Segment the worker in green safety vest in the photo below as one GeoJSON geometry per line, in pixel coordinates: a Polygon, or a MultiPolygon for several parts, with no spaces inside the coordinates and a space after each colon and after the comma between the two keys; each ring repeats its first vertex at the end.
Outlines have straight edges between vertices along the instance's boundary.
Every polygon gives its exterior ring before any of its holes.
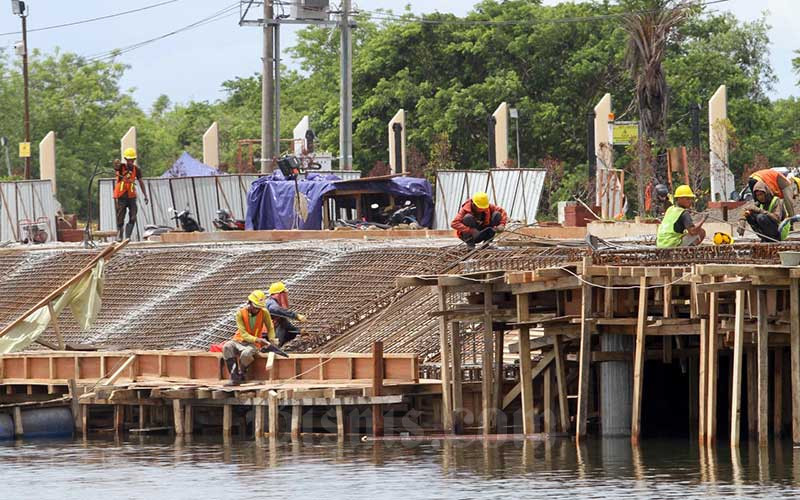
{"type": "Polygon", "coordinates": [[[692,246],[701,243],[705,237],[705,231],[702,227],[706,219],[705,215],[698,224],[694,223],[687,209],[691,207],[696,197],[688,185],[682,185],[677,187],[673,196],[674,204],[667,209],[658,230],[657,243],[657,248],[669,248],[683,246],[692,246]]]}
{"type": "Polygon", "coordinates": [[[738,231],[741,236],[744,231],[744,222],[746,221],[763,242],[773,242],[782,241],[787,238],[791,228],[791,224],[786,224],[780,232],[779,227],[787,215],[783,201],[775,195],[765,182],[757,181],[752,189],[756,203],[754,207],[747,208],[743,212],[738,231]]]}

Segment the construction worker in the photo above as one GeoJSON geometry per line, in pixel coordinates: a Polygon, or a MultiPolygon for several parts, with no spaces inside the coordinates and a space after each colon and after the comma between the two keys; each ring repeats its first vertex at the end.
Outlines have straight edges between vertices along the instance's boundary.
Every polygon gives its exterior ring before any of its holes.
{"type": "Polygon", "coordinates": [[[659,227],[657,237],[657,248],[666,248],[697,245],[705,239],[705,231],[702,227],[706,219],[705,215],[697,225],[693,222],[688,210],[692,205],[696,197],[688,185],[681,185],[676,188],[673,198],[675,204],[667,209],[659,227]]]}
{"type": "Polygon", "coordinates": [[[490,204],[488,194],[484,192],[476,192],[471,198],[464,202],[451,224],[451,228],[456,230],[459,238],[466,243],[469,248],[474,248],[476,244],[486,241],[491,241],[496,234],[504,231],[507,220],[507,213],[503,208],[490,204]]]}
{"type": "Polygon", "coordinates": [[[122,241],[124,228],[124,238],[129,239],[135,226],[138,211],[137,204],[137,196],[135,183],[137,180],[144,196],[144,201],[147,205],[149,201],[142,179],[141,171],[135,162],[137,156],[134,148],[126,148],[123,154],[126,163],[121,163],[119,159],[115,159],[113,163],[116,176],[116,180],[113,195],[115,202],[117,229],[118,227],[117,241],[122,241]],[[125,225],[126,210],[129,224],[125,225]]]}
{"type": "Polygon", "coordinates": [[[745,229],[744,222],[746,221],[763,242],[775,242],[785,240],[791,229],[791,224],[783,225],[782,230],[778,230],[786,216],[784,204],[771,190],[765,182],[757,181],[752,189],[756,204],[752,207],[745,209],[740,220],[738,231],[740,236],[744,234],[745,229]]]}
{"type": "Polygon", "coordinates": [[[230,375],[230,385],[237,385],[245,379],[247,370],[259,350],[265,347],[267,342],[276,343],[274,326],[269,313],[266,308],[267,295],[261,290],[255,290],[248,297],[248,305],[240,309],[235,316],[237,327],[237,331],[233,338],[223,344],[223,356],[230,375]],[[265,330],[267,334],[266,338],[262,337],[265,330]]]}
{"type": "Polygon", "coordinates": [[[795,180],[794,182],[775,169],[762,169],[751,174],[748,180],[748,186],[755,199],[755,186],[759,181],[764,183],[769,189],[774,197],[775,195],[782,200],[787,213],[791,216],[796,214],[792,203],[800,197],[800,186],[795,180]]]}
{"type": "Polygon", "coordinates": [[[283,282],[275,282],[270,285],[268,292],[269,298],[266,302],[266,306],[272,320],[278,341],[278,347],[281,347],[295,338],[300,334],[300,329],[288,320],[293,319],[301,323],[307,322],[307,317],[289,309],[288,294],[286,286],[283,282]]]}

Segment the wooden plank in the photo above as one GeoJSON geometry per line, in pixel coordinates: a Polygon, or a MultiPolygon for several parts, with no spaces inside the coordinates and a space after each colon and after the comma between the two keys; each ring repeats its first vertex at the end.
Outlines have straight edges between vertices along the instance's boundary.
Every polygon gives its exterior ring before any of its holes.
{"type": "Polygon", "coordinates": [[[567,384],[565,370],[565,362],[563,348],[563,342],[561,336],[554,336],[553,350],[556,367],[557,394],[559,402],[559,408],[561,431],[565,433],[569,432],[569,414],[567,388],[567,384]]]}
{"type": "MultiPolygon", "coordinates": [[[[524,435],[531,435],[535,432],[534,425],[533,388],[532,363],[530,355],[530,331],[528,326],[520,326],[519,332],[520,385],[521,383],[522,405],[523,431],[524,435]]],[[[518,294],[517,299],[518,321],[526,321],[529,315],[529,294],[518,294]]],[[[504,404],[501,408],[505,408],[504,404]]]]}
{"type": "Polygon", "coordinates": [[[184,416],[182,410],[181,400],[177,399],[172,400],[173,417],[174,427],[174,431],[177,436],[182,436],[184,433],[184,416]]]}
{"type": "Polygon", "coordinates": [[[741,402],[743,349],[744,331],[745,292],[742,290],[736,290],[735,313],[735,324],[733,354],[733,374],[731,388],[730,445],[737,447],[740,443],[741,402]]]}
{"type": "MultiPolygon", "coordinates": [[[[494,357],[494,367],[495,371],[493,375],[493,391],[494,401],[493,408],[499,408],[503,399],[503,388],[504,372],[503,368],[504,342],[504,332],[502,328],[498,328],[494,333],[494,357]]],[[[498,428],[496,432],[506,432],[498,428]]],[[[496,416],[494,420],[498,420],[496,416]]]]}
{"type": "Polygon", "coordinates": [[[127,358],[125,362],[101,385],[104,386],[108,386],[113,385],[116,381],[124,372],[135,360],[137,355],[133,354],[127,358]]]}
{"type": "Polygon", "coordinates": [[[757,296],[757,311],[758,321],[757,344],[757,412],[758,440],[760,446],[767,446],[768,442],[768,427],[769,421],[768,402],[769,398],[768,385],[769,374],[768,369],[768,325],[767,296],[766,291],[760,289],[756,292],[757,296]]]}
{"type": "Polygon", "coordinates": [[[48,302],[47,306],[50,317],[50,323],[53,328],[57,338],[57,343],[59,350],[65,350],[65,345],[62,334],[60,328],[57,315],[52,305],[52,302],[48,302]]]}
{"type": "Polygon", "coordinates": [[[491,283],[485,283],[483,293],[485,313],[484,318],[483,338],[484,350],[482,357],[482,420],[483,434],[487,435],[492,432],[494,416],[492,391],[493,387],[492,380],[493,356],[493,324],[492,315],[493,287],[491,283]]]}
{"type": "MultiPolygon", "coordinates": [[[[555,353],[551,351],[544,355],[537,365],[531,370],[531,380],[532,380],[539,376],[550,364],[555,358],[555,353]]],[[[520,381],[505,395],[501,404],[501,409],[505,409],[513,400],[521,394],[522,386],[522,381],[520,381]]],[[[533,410],[531,410],[532,414],[533,410]]]]}
{"type": "Polygon", "coordinates": [[[795,444],[800,444],[800,279],[793,277],[790,286],[790,326],[791,330],[790,343],[790,353],[791,403],[792,439],[795,444]]]}
{"type": "Polygon", "coordinates": [[[748,433],[749,438],[752,439],[756,437],[758,428],[757,419],[757,360],[756,358],[757,354],[756,349],[751,349],[746,353],[747,373],[747,381],[748,433]]]}
{"type": "Polygon", "coordinates": [[[641,429],[641,412],[644,370],[645,352],[645,345],[646,339],[645,332],[647,312],[647,285],[648,279],[644,276],[640,278],[636,341],[634,355],[633,376],[634,378],[633,383],[631,435],[631,440],[634,445],[639,444],[641,429]]]}
{"type": "Polygon", "coordinates": [[[276,438],[279,434],[279,407],[277,394],[270,390],[268,397],[268,425],[270,438],[276,438]]]}
{"type": "Polygon", "coordinates": [[[256,405],[254,409],[254,437],[256,440],[260,439],[264,437],[264,431],[265,405],[256,405]]]}
{"type": "MultiPolygon", "coordinates": [[[[663,313],[664,320],[672,318],[673,311],[672,302],[672,284],[667,284],[662,289],[663,313]]],[[[663,347],[662,351],[663,357],[663,362],[666,364],[672,364],[672,348],[673,340],[671,336],[665,336],[662,340],[663,347]]]]}
{"type": "MultiPolygon", "coordinates": [[[[454,432],[453,421],[453,406],[450,377],[451,377],[450,356],[451,352],[448,340],[448,328],[447,321],[443,315],[438,318],[441,367],[442,401],[442,425],[444,432],[450,434],[454,432]]],[[[438,308],[443,311],[447,311],[447,289],[440,286],[437,291],[438,308]]]]}
{"type": "Polygon", "coordinates": [[[548,367],[544,372],[543,377],[543,385],[544,431],[545,433],[550,434],[554,433],[554,422],[553,405],[552,382],[553,372],[552,367],[548,367]]]}
{"type": "Polygon", "coordinates": [[[76,431],[81,428],[80,415],[80,411],[79,396],[78,392],[77,385],[74,379],[69,379],[67,382],[70,398],[70,405],[74,423],[74,428],[76,431]]]}
{"type": "Polygon", "coordinates": [[[591,320],[592,308],[592,287],[584,282],[581,286],[581,331],[579,355],[578,396],[576,422],[576,436],[577,440],[586,435],[587,426],[589,395],[589,383],[591,356],[591,334],[594,327],[591,320]]]}
{"type": "Polygon", "coordinates": [[[696,285],[697,293],[709,293],[714,292],[718,293],[731,292],[742,290],[750,290],[752,287],[752,280],[738,280],[736,281],[725,281],[705,283],[700,283],[696,285]]]}
{"type": "Polygon", "coordinates": [[[223,426],[222,433],[224,438],[230,438],[231,434],[232,426],[232,405],[228,404],[223,405],[223,426]]]}
{"type": "Polygon", "coordinates": [[[717,292],[712,292],[708,294],[708,308],[709,314],[707,348],[708,352],[707,373],[708,379],[706,383],[707,392],[706,415],[706,446],[712,446],[716,443],[717,421],[717,405],[718,383],[719,359],[719,337],[718,333],[719,329],[719,298],[717,292]]]}
{"type": "Polygon", "coordinates": [[[463,432],[463,419],[464,415],[463,400],[462,373],[462,364],[461,360],[462,354],[462,347],[460,327],[459,322],[451,322],[450,326],[451,336],[451,357],[452,369],[451,373],[453,394],[452,400],[453,408],[453,431],[457,434],[463,432]]]}
{"type": "MultiPolygon", "coordinates": [[[[377,397],[382,395],[383,379],[384,373],[383,350],[383,342],[377,341],[372,344],[373,377],[372,382],[372,396],[377,397]]],[[[380,405],[372,405],[372,429],[374,437],[379,437],[384,435],[384,420],[383,411],[380,405]]]]}

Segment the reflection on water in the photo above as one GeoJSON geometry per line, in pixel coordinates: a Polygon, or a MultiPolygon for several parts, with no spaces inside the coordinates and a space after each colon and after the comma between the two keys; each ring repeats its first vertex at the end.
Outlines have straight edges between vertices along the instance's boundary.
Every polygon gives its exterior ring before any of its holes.
{"type": "Polygon", "coordinates": [[[594,439],[577,446],[571,440],[490,442],[475,441],[383,442],[338,441],[334,439],[227,441],[195,437],[177,438],[135,438],[124,440],[22,441],[0,444],[0,471],[3,482],[0,498],[104,498],[193,499],[286,497],[359,498],[509,498],[669,498],[728,497],[751,498],[800,498],[800,450],[778,441],[769,448],[745,445],[739,450],[698,448],[691,440],[645,441],[640,448],[632,448],[628,439],[594,439]]]}

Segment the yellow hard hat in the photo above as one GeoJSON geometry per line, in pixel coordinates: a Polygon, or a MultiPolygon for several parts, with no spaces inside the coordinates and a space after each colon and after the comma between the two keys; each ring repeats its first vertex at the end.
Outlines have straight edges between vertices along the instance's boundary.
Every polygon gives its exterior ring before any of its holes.
{"type": "Polygon", "coordinates": [[[124,150],[123,157],[125,159],[131,159],[135,160],[137,157],[136,150],[133,148],[127,148],[124,150]]]}
{"type": "Polygon", "coordinates": [[[283,282],[276,282],[271,284],[268,291],[269,295],[277,294],[286,291],[287,288],[283,282]]]}
{"type": "Polygon", "coordinates": [[[489,204],[489,198],[487,192],[476,192],[472,197],[472,201],[479,209],[484,209],[488,208],[489,204]]]}
{"type": "Polygon", "coordinates": [[[264,309],[266,306],[266,294],[261,290],[254,290],[248,297],[248,301],[257,307],[264,309]]]}
{"type": "Polygon", "coordinates": [[[716,232],[713,236],[713,243],[716,245],[728,245],[733,244],[734,240],[730,235],[724,232],[716,232]]]}
{"type": "Polygon", "coordinates": [[[676,188],[674,195],[674,198],[696,198],[690,186],[686,185],[681,185],[676,188]]]}

